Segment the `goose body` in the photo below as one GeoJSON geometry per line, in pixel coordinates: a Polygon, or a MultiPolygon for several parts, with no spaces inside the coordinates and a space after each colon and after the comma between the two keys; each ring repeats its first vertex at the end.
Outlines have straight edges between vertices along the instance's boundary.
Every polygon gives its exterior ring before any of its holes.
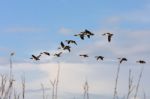
{"type": "Polygon", "coordinates": [[[105,58],[102,56],[95,56],[95,57],[98,61],[99,59],[102,60],[105,58]]]}
{"type": "Polygon", "coordinates": [[[37,56],[33,55],[32,56],[30,59],[33,59],[37,61],[38,60],[40,60],[41,54],[37,56]]]}
{"type": "Polygon", "coordinates": [[[63,49],[64,50],[68,50],[70,53],[71,49],[70,50],[71,47],[67,45],[68,46],[64,45],[64,44],[61,40],[61,46],[63,49]]]}
{"type": "Polygon", "coordinates": [[[87,54],[80,54],[79,56],[85,57],[83,58],[89,57],[87,54]]]}
{"type": "Polygon", "coordinates": [[[108,42],[111,42],[111,39],[114,34],[110,33],[106,33],[102,34],[103,36],[107,35],[108,37],[108,42]]]}
{"type": "Polygon", "coordinates": [[[117,58],[121,61],[119,61],[120,65],[123,61],[127,61],[127,58],[122,57],[124,58],[117,58]]]}
{"type": "Polygon", "coordinates": [[[77,45],[76,41],[72,40],[65,40],[68,44],[72,43],[76,45],[77,45]]]}
{"type": "Polygon", "coordinates": [[[50,56],[50,53],[48,52],[44,52],[41,54],[44,54],[50,56]]]}
{"type": "Polygon", "coordinates": [[[84,34],[84,36],[87,36],[89,38],[91,38],[89,37],[95,35],[90,31],[86,29],[84,29],[86,30],[80,33],[84,34]]]}
{"type": "Polygon", "coordinates": [[[55,53],[54,56],[60,57],[62,53],[63,52],[58,52],[60,53],[55,53]]]}
{"type": "Polygon", "coordinates": [[[135,62],[142,64],[143,64],[147,63],[143,60],[140,60],[135,62]]]}
{"type": "Polygon", "coordinates": [[[80,40],[84,40],[85,35],[82,33],[78,33],[80,34],[76,34],[73,36],[78,36],[82,39],[80,40]]]}

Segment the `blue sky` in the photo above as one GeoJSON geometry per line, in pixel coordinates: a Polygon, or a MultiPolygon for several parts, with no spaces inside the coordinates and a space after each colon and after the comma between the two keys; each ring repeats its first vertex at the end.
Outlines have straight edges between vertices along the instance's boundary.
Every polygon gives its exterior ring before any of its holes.
{"type": "MultiPolygon", "coordinates": [[[[62,92],[64,95],[62,88],[66,92],[72,95],[81,94],[83,90],[79,88],[87,77],[91,85],[91,94],[96,95],[92,97],[98,97],[104,96],[108,99],[108,97],[112,96],[114,84],[108,83],[114,81],[114,77],[110,77],[110,75],[115,75],[117,61],[116,57],[126,57],[130,60],[124,64],[123,69],[121,75],[122,79],[120,79],[120,95],[124,96],[126,89],[122,85],[124,81],[127,82],[127,76],[128,70],[130,67],[133,71],[135,79],[137,79],[137,74],[140,70],[140,65],[135,64],[135,60],[144,59],[148,61],[150,58],[149,54],[150,50],[149,42],[150,32],[149,26],[150,26],[150,0],[26,0],[22,1],[18,0],[1,0],[0,3],[0,69],[0,73],[7,73],[9,68],[8,69],[9,61],[9,56],[10,52],[15,52],[16,54],[14,58],[14,74],[16,79],[20,79],[20,74],[21,76],[23,71],[27,77],[27,85],[32,87],[28,87],[27,90],[32,90],[40,88],[40,83],[45,83],[45,86],[48,86],[48,79],[53,78],[55,74],[55,70],[57,66],[57,61],[60,61],[62,66],[62,83],[60,83],[60,93],[62,92]],[[59,59],[52,57],[48,57],[44,56],[40,62],[34,62],[30,60],[31,54],[37,54],[43,51],[55,52],[60,42],[67,39],[73,39],[80,43],[76,46],[72,46],[72,53],[66,53],[59,59]],[[90,39],[87,39],[83,41],[73,35],[78,33],[84,30],[84,29],[88,29],[96,35],[90,39]],[[101,35],[106,32],[110,32],[114,33],[114,35],[111,43],[108,43],[106,38],[101,35]],[[97,62],[93,57],[100,54],[106,56],[106,61],[102,63],[97,62]],[[82,59],[77,56],[81,53],[88,53],[91,57],[88,59],[82,59]],[[72,80],[72,84],[69,86],[67,86],[70,80],[72,80]],[[79,80],[76,78],[81,77],[79,80]],[[111,88],[110,90],[108,86],[111,88]]],[[[149,75],[149,66],[150,62],[147,62],[146,69],[143,76],[143,83],[141,86],[141,94],[144,89],[147,94],[149,98],[150,88],[147,88],[149,81],[146,75],[149,75]]],[[[33,98],[33,95],[28,95],[28,96],[33,98]]]]}
{"type": "MultiPolygon", "coordinates": [[[[75,0],[46,0],[41,2],[40,0],[24,1],[15,0],[11,1],[1,1],[0,11],[1,13],[0,19],[1,19],[0,25],[1,39],[3,42],[0,43],[1,47],[3,47],[17,51],[28,49],[31,51],[31,49],[44,48],[48,45],[53,47],[54,43],[58,43],[59,39],[63,39],[67,38],[59,33],[62,27],[63,28],[70,29],[72,34],[80,31],[86,28],[90,29],[91,30],[97,30],[104,27],[111,29],[115,27],[111,24],[107,24],[107,27],[104,23],[103,20],[107,20],[107,18],[114,17],[118,16],[118,17],[122,16],[126,18],[130,14],[135,13],[141,10],[145,10],[145,6],[146,8],[148,6],[147,1],[136,0],[136,1],[132,0],[121,1],[117,0],[113,2],[109,0],[100,1],[96,0],[91,1],[89,0],[79,0],[81,1],[75,0]],[[36,45],[34,46],[32,48],[32,45],[36,45]]],[[[139,25],[142,23],[130,22],[130,23],[125,20],[120,20],[124,22],[120,22],[117,26],[119,28],[131,29],[148,28],[149,24],[139,25]]]]}

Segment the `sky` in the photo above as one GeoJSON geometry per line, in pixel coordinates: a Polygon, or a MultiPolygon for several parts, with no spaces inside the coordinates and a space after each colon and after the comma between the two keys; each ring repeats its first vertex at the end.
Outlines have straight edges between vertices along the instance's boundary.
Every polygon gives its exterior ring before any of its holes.
{"type": "Polygon", "coordinates": [[[13,74],[16,81],[16,87],[18,87],[18,91],[20,91],[19,87],[21,76],[25,74],[26,82],[26,95],[27,99],[31,99],[35,98],[40,99],[42,98],[41,84],[42,82],[47,89],[48,98],[50,97],[51,87],[49,80],[55,80],[57,69],[59,61],[61,67],[59,87],[59,97],[63,99],[69,99],[75,97],[81,99],[83,91],[82,87],[85,81],[88,80],[90,88],[90,97],[96,99],[100,98],[107,99],[112,98],[114,88],[116,72],[118,64],[118,57],[125,57],[129,60],[121,65],[118,87],[119,97],[123,97],[127,95],[128,81],[128,73],[130,68],[132,71],[135,85],[137,84],[138,76],[140,73],[141,67],[144,66],[144,70],[139,90],[138,97],[140,99],[143,97],[143,93],[146,93],[147,98],[150,98],[150,91],[149,84],[150,80],[148,78],[150,67],[149,68],[150,60],[149,62],[150,56],[149,57],[150,50],[149,41],[150,33],[150,1],[148,0],[26,0],[22,1],[18,0],[1,0],[0,3],[0,74],[9,74],[9,56],[11,52],[15,52],[15,56],[12,57],[13,63],[13,74]],[[60,42],[69,39],[76,40],[78,45],[71,45],[71,51],[69,54],[66,50],[60,59],[53,56],[42,56],[40,61],[37,62],[30,59],[32,54],[37,55],[43,51],[47,51],[53,54],[57,52],[57,48],[60,46],[60,42]],[[79,37],[72,36],[85,30],[86,28],[95,34],[95,35],[89,39],[81,40],[79,37]],[[110,32],[114,34],[110,43],[107,41],[107,37],[102,36],[102,33],[110,32]],[[99,55],[104,56],[104,61],[96,61],[94,56],[99,55]],[[136,61],[141,59],[146,61],[147,63],[143,65],[135,63],[136,61]],[[84,59],[78,56],[80,54],[85,54],[89,54],[89,58],[84,59]]]}

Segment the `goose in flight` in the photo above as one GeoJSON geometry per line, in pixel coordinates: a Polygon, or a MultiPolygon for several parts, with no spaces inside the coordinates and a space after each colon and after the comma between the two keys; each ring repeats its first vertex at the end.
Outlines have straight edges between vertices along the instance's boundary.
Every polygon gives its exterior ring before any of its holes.
{"type": "Polygon", "coordinates": [[[44,54],[50,56],[50,53],[48,52],[44,52],[40,54],[44,54]]]}
{"type": "Polygon", "coordinates": [[[37,60],[35,61],[40,60],[41,54],[37,56],[33,55],[32,56],[30,59],[37,60]]]}
{"type": "Polygon", "coordinates": [[[64,50],[68,50],[70,52],[71,51],[70,47],[71,48],[70,46],[66,46],[65,45],[64,50]]]}
{"type": "Polygon", "coordinates": [[[15,52],[13,52],[9,54],[11,55],[9,56],[14,56],[15,54],[15,52]]]}
{"type": "Polygon", "coordinates": [[[117,58],[121,61],[119,61],[120,65],[123,61],[127,61],[127,58],[122,57],[124,58],[117,58]]]}
{"type": "Polygon", "coordinates": [[[95,56],[95,57],[98,61],[99,59],[102,60],[105,58],[102,56],[95,56]]]}
{"type": "Polygon", "coordinates": [[[142,64],[143,64],[147,63],[143,60],[140,60],[135,62],[142,64]]]}
{"type": "Polygon", "coordinates": [[[71,50],[70,49],[71,47],[67,45],[68,46],[64,45],[64,44],[61,40],[61,46],[63,49],[64,50],[68,50],[70,53],[71,50]]]}
{"type": "Polygon", "coordinates": [[[72,43],[76,45],[77,45],[76,41],[72,40],[65,40],[68,44],[72,43]]]}
{"type": "Polygon", "coordinates": [[[108,37],[108,42],[111,42],[111,39],[114,34],[109,33],[106,33],[102,34],[103,36],[107,35],[108,37]]]}
{"type": "Polygon", "coordinates": [[[80,54],[79,56],[85,57],[83,58],[89,57],[87,54],[80,54]]]}
{"type": "Polygon", "coordinates": [[[80,40],[84,40],[85,35],[82,33],[78,33],[80,34],[76,34],[73,36],[78,36],[82,39],[80,40]]]}
{"type": "Polygon", "coordinates": [[[54,56],[60,57],[62,53],[63,52],[58,52],[60,53],[55,53],[54,56]]]}
{"type": "Polygon", "coordinates": [[[91,38],[89,37],[95,35],[90,31],[86,29],[85,30],[84,32],[80,32],[82,33],[88,37],[89,38],[91,38]]]}

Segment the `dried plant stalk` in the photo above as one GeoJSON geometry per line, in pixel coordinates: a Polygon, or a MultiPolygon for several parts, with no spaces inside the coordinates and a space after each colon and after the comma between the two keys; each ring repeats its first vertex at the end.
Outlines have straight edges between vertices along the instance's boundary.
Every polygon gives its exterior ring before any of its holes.
{"type": "Polygon", "coordinates": [[[128,87],[127,99],[129,99],[130,96],[134,88],[133,83],[133,76],[132,78],[131,72],[132,72],[130,68],[129,70],[129,74],[128,87]]]}
{"type": "Polygon", "coordinates": [[[140,83],[142,76],[144,68],[144,66],[142,66],[141,71],[139,76],[138,83],[137,83],[135,92],[134,99],[138,98],[137,97],[138,91],[140,84],[140,83]]]}
{"type": "Polygon", "coordinates": [[[118,82],[120,69],[121,64],[119,63],[118,65],[116,77],[115,82],[114,92],[113,99],[116,99],[117,93],[118,82]]]}
{"type": "Polygon", "coordinates": [[[45,89],[43,84],[41,84],[42,89],[43,93],[43,99],[47,99],[45,97],[45,89]]]}
{"type": "Polygon", "coordinates": [[[25,77],[23,75],[22,80],[22,99],[25,99],[25,77]]]}
{"type": "Polygon", "coordinates": [[[83,95],[83,99],[89,99],[89,86],[87,81],[85,81],[85,84],[83,86],[84,91],[83,95]]]}

